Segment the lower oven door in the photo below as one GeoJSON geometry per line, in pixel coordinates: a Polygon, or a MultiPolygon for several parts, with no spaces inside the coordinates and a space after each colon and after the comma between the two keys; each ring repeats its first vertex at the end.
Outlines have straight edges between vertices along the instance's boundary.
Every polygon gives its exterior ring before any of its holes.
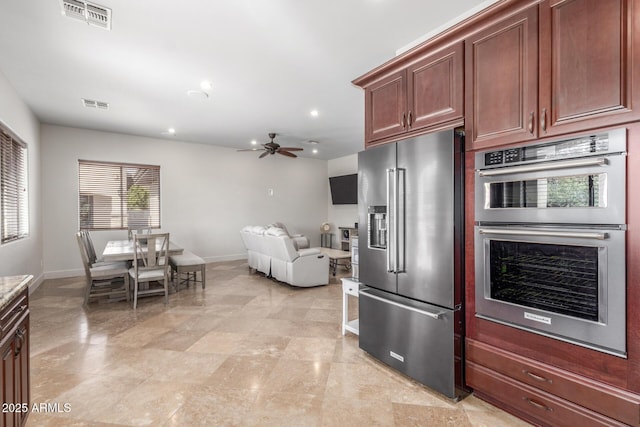
{"type": "Polygon", "coordinates": [[[603,230],[558,228],[551,227],[498,226],[475,226],[476,313],[478,317],[562,340],[621,357],[626,357],[626,322],[625,231],[620,229],[603,230]]]}

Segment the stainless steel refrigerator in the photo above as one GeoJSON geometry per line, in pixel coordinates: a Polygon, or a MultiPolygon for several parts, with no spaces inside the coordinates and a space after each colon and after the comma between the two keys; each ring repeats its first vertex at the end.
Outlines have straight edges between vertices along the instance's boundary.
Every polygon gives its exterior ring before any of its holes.
{"type": "Polygon", "coordinates": [[[463,313],[462,309],[463,289],[463,137],[452,130],[409,139],[365,150],[358,154],[359,266],[359,279],[362,285],[359,295],[359,346],[374,357],[448,397],[455,399],[463,395],[463,313]]]}

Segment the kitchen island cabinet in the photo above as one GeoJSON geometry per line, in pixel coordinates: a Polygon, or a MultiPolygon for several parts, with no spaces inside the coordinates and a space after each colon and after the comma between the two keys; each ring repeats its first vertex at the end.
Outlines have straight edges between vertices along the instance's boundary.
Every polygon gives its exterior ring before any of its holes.
{"type": "Polygon", "coordinates": [[[30,407],[29,322],[28,289],[32,276],[13,276],[0,279],[0,354],[2,358],[1,364],[0,375],[2,402],[3,406],[0,415],[1,425],[6,427],[25,426],[30,407]]]}

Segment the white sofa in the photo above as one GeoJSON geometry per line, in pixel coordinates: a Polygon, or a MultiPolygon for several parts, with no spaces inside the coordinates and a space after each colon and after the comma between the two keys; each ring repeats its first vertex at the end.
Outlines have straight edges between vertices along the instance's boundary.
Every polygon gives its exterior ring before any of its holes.
{"type": "Polygon", "coordinates": [[[278,280],[289,284],[293,286],[306,287],[325,285],[329,283],[329,258],[316,248],[297,249],[293,239],[283,229],[276,227],[265,228],[260,226],[246,226],[241,231],[241,235],[247,249],[249,267],[261,272],[278,280]]]}
{"type": "Polygon", "coordinates": [[[267,229],[273,227],[279,228],[283,230],[286,234],[288,236],[292,239],[297,249],[304,249],[310,247],[310,243],[309,239],[305,236],[301,234],[290,234],[286,227],[282,222],[278,222],[267,225],[267,229]]]}
{"type": "Polygon", "coordinates": [[[247,250],[249,267],[268,275],[270,274],[270,257],[267,250],[264,235],[267,229],[261,226],[246,226],[241,231],[241,236],[247,250]]]}

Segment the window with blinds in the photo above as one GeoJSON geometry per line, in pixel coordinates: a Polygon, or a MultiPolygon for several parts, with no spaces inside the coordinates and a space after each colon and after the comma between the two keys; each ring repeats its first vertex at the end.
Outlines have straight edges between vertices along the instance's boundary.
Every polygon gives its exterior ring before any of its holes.
{"type": "Polygon", "coordinates": [[[125,229],[160,228],[160,166],[102,162],[79,160],[79,221],[80,229],[92,230],[125,229]]]}
{"type": "Polygon", "coordinates": [[[0,242],[4,243],[27,237],[29,232],[28,191],[27,168],[27,145],[15,137],[0,126],[0,200],[1,218],[0,231],[1,237],[0,242]]]}

